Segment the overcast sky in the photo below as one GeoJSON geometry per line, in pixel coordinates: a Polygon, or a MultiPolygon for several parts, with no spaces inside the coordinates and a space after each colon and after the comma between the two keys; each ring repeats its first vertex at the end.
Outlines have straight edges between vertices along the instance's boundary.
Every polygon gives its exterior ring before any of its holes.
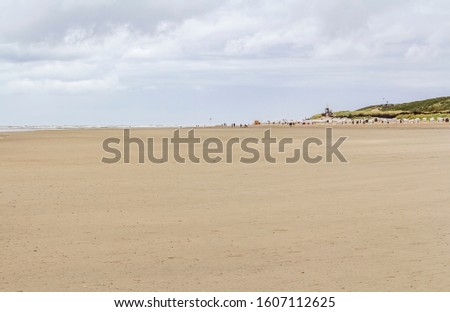
{"type": "Polygon", "coordinates": [[[48,0],[34,1],[0,0],[0,125],[91,124],[165,124],[207,124],[212,117],[212,123],[249,122],[255,120],[299,119],[321,111],[327,103],[334,110],[352,109],[382,102],[384,98],[393,103],[450,95],[450,0],[380,0],[376,1],[336,0],[275,0],[271,1],[155,0],[116,1],[112,0],[48,0]]]}

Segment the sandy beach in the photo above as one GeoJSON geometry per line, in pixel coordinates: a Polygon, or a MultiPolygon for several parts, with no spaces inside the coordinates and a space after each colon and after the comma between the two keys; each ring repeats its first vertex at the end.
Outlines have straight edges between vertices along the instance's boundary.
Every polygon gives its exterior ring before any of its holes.
{"type": "MultiPolygon", "coordinates": [[[[122,137],[122,130],[116,129],[44,131],[0,133],[0,291],[450,291],[450,126],[409,125],[405,126],[343,126],[334,128],[334,136],[349,136],[342,149],[349,163],[290,164],[269,164],[263,161],[253,164],[149,164],[103,164],[102,142],[106,137],[122,137]]],[[[245,129],[217,128],[197,129],[199,136],[220,138],[261,136],[265,126],[245,129]]],[[[272,132],[278,137],[292,137],[299,140],[309,137],[324,137],[324,126],[298,127],[275,127],[272,132]]],[[[141,138],[170,136],[174,129],[132,129],[133,135],[141,138]]]]}

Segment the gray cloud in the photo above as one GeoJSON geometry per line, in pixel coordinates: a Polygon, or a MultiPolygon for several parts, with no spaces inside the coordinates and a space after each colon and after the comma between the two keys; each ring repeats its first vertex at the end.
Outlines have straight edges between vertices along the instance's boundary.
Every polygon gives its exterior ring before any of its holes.
{"type": "Polygon", "coordinates": [[[447,90],[450,53],[450,2],[442,0],[357,1],[353,0],[327,1],[284,0],[280,1],[200,1],[108,1],[104,0],[84,1],[67,0],[21,1],[5,0],[0,2],[0,94],[27,93],[100,93],[110,91],[131,92],[169,88],[185,88],[200,91],[210,88],[238,86],[296,88],[326,88],[333,84],[350,89],[379,85],[413,88],[431,86],[447,90]]]}

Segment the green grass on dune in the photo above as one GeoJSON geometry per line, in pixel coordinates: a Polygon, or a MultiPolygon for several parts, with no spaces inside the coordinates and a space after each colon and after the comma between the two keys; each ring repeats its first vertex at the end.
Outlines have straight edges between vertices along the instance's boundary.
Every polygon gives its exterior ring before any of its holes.
{"type": "MultiPolygon", "coordinates": [[[[353,111],[339,111],[334,113],[334,117],[361,118],[369,118],[373,117],[384,118],[427,118],[450,117],[450,97],[439,97],[441,98],[436,98],[419,101],[409,102],[411,103],[391,104],[381,104],[369,106],[353,111]]],[[[316,119],[321,117],[321,113],[311,117],[316,119]]]]}

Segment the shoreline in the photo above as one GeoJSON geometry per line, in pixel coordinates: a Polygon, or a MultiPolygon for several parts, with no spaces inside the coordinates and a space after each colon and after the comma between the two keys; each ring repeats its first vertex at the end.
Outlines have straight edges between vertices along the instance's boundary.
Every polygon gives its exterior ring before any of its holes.
{"type": "Polygon", "coordinates": [[[336,128],[421,128],[425,129],[444,128],[450,128],[450,124],[442,122],[428,122],[426,123],[409,123],[385,124],[381,123],[365,124],[353,124],[331,123],[299,124],[291,126],[287,124],[270,124],[250,125],[246,127],[235,127],[219,125],[213,126],[48,126],[32,126],[28,127],[10,126],[0,127],[0,133],[15,133],[30,132],[53,131],[102,130],[117,130],[130,129],[134,130],[171,129],[228,129],[232,130],[259,129],[277,128],[296,129],[319,128],[325,128],[329,127],[336,128]]]}

